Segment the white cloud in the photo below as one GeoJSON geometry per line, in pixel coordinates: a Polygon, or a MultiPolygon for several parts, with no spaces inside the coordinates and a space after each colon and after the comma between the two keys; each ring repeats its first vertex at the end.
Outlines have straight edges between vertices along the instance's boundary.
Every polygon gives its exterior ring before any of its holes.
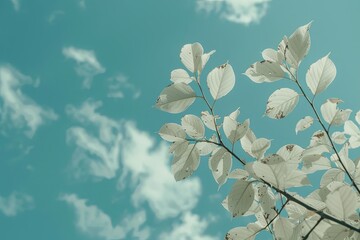
{"type": "Polygon", "coordinates": [[[75,143],[76,149],[73,155],[73,165],[77,171],[78,175],[90,173],[92,176],[109,179],[114,178],[119,167],[120,147],[122,136],[120,132],[120,123],[98,113],[96,111],[102,104],[101,102],[88,100],[83,103],[79,108],[71,105],[67,106],[66,110],[69,115],[85,126],[89,126],[88,130],[82,127],[72,127],[67,130],[67,143],[75,143]],[[97,131],[91,131],[95,129],[97,131]]]}
{"type": "Polygon", "coordinates": [[[97,75],[105,72],[107,70],[99,63],[94,52],[95,51],[76,48],[71,46],[72,47],[67,47],[63,48],[62,52],[65,57],[71,59],[75,60],[77,65],[76,64],[75,70],[79,76],[84,78],[83,82],[83,86],[86,88],[90,88],[91,86],[92,81],[93,77],[97,75]]]}
{"type": "Polygon", "coordinates": [[[200,219],[198,215],[188,212],[184,214],[183,215],[180,224],[175,224],[170,232],[165,232],[160,234],[159,239],[160,240],[166,240],[170,239],[175,240],[215,240],[220,238],[213,236],[205,235],[204,231],[205,232],[208,226],[208,221],[204,219],[200,219]]]}
{"type": "Polygon", "coordinates": [[[2,100],[2,106],[0,106],[0,113],[2,121],[8,120],[9,124],[13,124],[15,127],[20,128],[27,127],[28,129],[25,133],[28,137],[32,137],[35,133],[38,127],[49,120],[56,120],[57,116],[51,109],[44,109],[30,98],[22,93],[21,86],[25,84],[31,84],[36,86],[37,82],[22,74],[14,68],[8,65],[0,65],[0,97],[2,100]]]}
{"type": "Polygon", "coordinates": [[[201,185],[200,181],[196,176],[184,181],[176,182],[170,170],[168,147],[163,143],[157,146],[155,140],[146,132],[138,130],[133,123],[127,122],[125,127],[126,131],[126,137],[123,142],[122,162],[123,164],[122,175],[118,183],[123,185],[127,175],[131,175],[131,182],[136,188],[132,196],[133,202],[135,206],[139,206],[142,202],[147,202],[156,216],[160,219],[174,217],[195,207],[201,194],[201,185]]]}
{"type": "Polygon", "coordinates": [[[95,205],[91,205],[87,204],[87,200],[79,198],[76,194],[66,194],[61,197],[60,200],[64,201],[70,205],[75,209],[77,219],[76,220],[76,224],[78,229],[82,232],[91,236],[95,236],[103,239],[110,240],[129,239],[129,234],[130,234],[137,239],[144,240],[148,239],[150,234],[150,228],[141,226],[146,222],[146,214],[144,210],[142,210],[130,216],[123,218],[121,223],[114,225],[110,217],[95,205]]]}
{"type": "Polygon", "coordinates": [[[268,7],[268,3],[272,0],[197,0],[197,10],[203,10],[207,12],[215,12],[219,14],[223,18],[229,21],[246,25],[253,23],[258,23],[266,14],[268,7]]]}
{"type": "Polygon", "coordinates": [[[17,192],[13,192],[7,198],[5,197],[0,196],[0,212],[1,212],[5,215],[10,217],[15,216],[19,213],[28,210],[32,209],[34,206],[34,202],[33,198],[29,195],[22,193],[17,192]]]}
{"type": "Polygon", "coordinates": [[[79,6],[82,8],[86,8],[86,1],[84,0],[79,0],[79,6]]]}
{"type": "Polygon", "coordinates": [[[11,0],[12,3],[15,11],[19,11],[20,9],[20,0],[11,0]]]}
{"type": "Polygon", "coordinates": [[[57,17],[58,18],[60,16],[65,14],[65,12],[60,10],[55,10],[57,11],[54,11],[49,15],[48,20],[49,23],[53,23],[57,17]]]}
{"type": "Polygon", "coordinates": [[[108,89],[109,87],[108,97],[113,98],[124,98],[127,94],[131,94],[133,99],[137,99],[140,95],[141,94],[140,90],[136,88],[133,84],[130,83],[127,77],[121,74],[119,74],[114,77],[108,78],[109,85],[108,89]]]}

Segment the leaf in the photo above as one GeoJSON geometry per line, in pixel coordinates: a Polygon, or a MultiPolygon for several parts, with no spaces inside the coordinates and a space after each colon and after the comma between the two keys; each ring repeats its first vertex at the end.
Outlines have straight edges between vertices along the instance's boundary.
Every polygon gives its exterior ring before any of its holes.
{"type": "Polygon", "coordinates": [[[224,119],[223,125],[223,129],[226,136],[232,144],[239,140],[245,135],[249,128],[250,122],[250,120],[249,119],[245,120],[242,124],[233,119],[229,116],[226,116],[224,119]]]}
{"type": "Polygon", "coordinates": [[[257,201],[258,200],[262,210],[261,213],[262,217],[266,219],[265,220],[266,224],[272,220],[277,214],[275,210],[275,206],[276,200],[274,195],[268,187],[264,184],[259,184],[257,187],[258,191],[257,193],[258,197],[257,201]]]}
{"type": "Polygon", "coordinates": [[[314,154],[316,155],[311,155],[305,156],[302,158],[303,164],[302,171],[308,174],[311,173],[313,173],[319,170],[326,170],[331,168],[331,166],[330,161],[326,158],[319,154],[314,154]]]}
{"type": "Polygon", "coordinates": [[[182,126],[187,134],[191,137],[195,139],[202,139],[204,136],[205,132],[205,128],[200,118],[194,115],[190,114],[186,115],[181,119],[181,122],[182,126]]]}
{"type": "Polygon", "coordinates": [[[228,94],[233,88],[235,84],[235,75],[232,67],[230,64],[226,63],[214,69],[208,74],[207,79],[207,84],[209,88],[211,94],[214,99],[215,100],[216,100],[228,94]]]}
{"type": "Polygon", "coordinates": [[[311,138],[310,143],[310,147],[323,146],[329,150],[327,151],[331,151],[332,150],[332,146],[330,141],[327,135],[324,131],[320,130],[319,130],[315,132],[314,133],[311,138]]]}
{"type": "Polygon", "coordinates": [[[171,76],[170,80],[175,83],[183,83],[188,84],[193,81],[193,78],[189,76],[189,74],[183,69],[176,69],[171,72],[171,76]]]}
{"type": "Polygon", "coordinates": [[[237,120],[237,119],[240,114],[240,108],[238,108],[228,116],[233,120],[237,120]]]}
{"type": "Polygon", "coordinates": [[[180,125],[173,123],[168,123],[164,125],[160,128],[159,135],[165,140],[171,142],[180,141],[185,139],[186,138],[186,134],[182,127],[180,125]]]}
{"type": "Polygon", "coordinates": [[[304,150],[303,148],[297,145],[293,144],[289,144],[280,148],[277,152],[277,154],[281,156],[285,161],[287,165],[289,168],[294,170],[298,168],[298,165],[302,156],[302,154],[304,150]]]}
{"type": "Polygon", "coordinates": [[[337,155],[335,154],[333,154],[330,158],[336,165],[338,168],[344,170],[343,164],[349,173],[353,173],[355,171],[355,167],[354,163],[349,157],[349,144],[347,143],[346,145],[345,143],[339,153],[340,158],[342,162],[342,164],[341,164],[337,155]]]}
{"type": "Polygon", "coordinates": [[[298,170],[294,170],[292,171],[285,174],[287,174],[286,177],[284,184],[284,188],[297,187],[311,185],[310,182],[307,177],[306,173],[303,172],[298,170]]]}
{"type": "Polygon", "coordinates": [[[204,54],[204,52],[203,48],[201,44],[196,42],[196,43],[191,44],[187,44],[182,47],[180,54],[180,58],[182,62],[189,71],[195,73],[197,72],[201,74],[202,70],[209,59],[210,57],[215,51],[213,51],[204,54]]]}
{"type": "Polygon", "coordinates": [[[198,149],[196,148],[194,144],[190,144],[182,155],[176,155],[174,156],[172,166],[171,165],[173,175],[174,175],[176,181],[179,181],[184,179],[188,177],[198,168],[199,164],[200,157],[198,149]]]}
{"type": "Polygon", "coordinates": [[[349,135],[350,135],[349,143],[351,148],[356,148],[360,147],[360,131],[358,127],[350,120],[349,120],[345,122],[344,127],[344,132],[349,135]]]}
{"type": "Polygon", "coordinates": [[[332,82],[335,79],[336,75],[336,68],[334,64],[330,59],[329,54],[327,55],[311,65],[306,74],[306,81],[307,85],[313,94],[316,95],[324,91],[332,82]]]}
{"type": "Polygon", "coordinates": [[[326,240],[342,240],[347,239],[348,235],[349,237],[350,230],[340,225],[332,225],[325,231],[323,239],[326,240]]]}
{"type": "Polygon", "coordinates": [[[205,125],[205,126],[214,131],[216,131],[216,127],[215,124],[217,119],[219,119],[220,118],[216,115],[215,117],[212,115],[207,111],[203,111],[202,113],[201,111],[201,118],[205,125]]]}
{"type": "Polygon", "coordinates": [[[241,145],[244,151],[250,155],[250,156],[255,157],[252,153],[251,148],[253,143],[256,139],[256,137],[252,130],[249,128],[247,132],[244,137],[240,139],[241,145]]]}
{"type": "MultiPolygon", "coordinates": [[[[209,154],[214,151],[217,147],[217,145],[213,143],[205,142],[197,142],[196,146],[198,149],[201,156],[204,156],[209,154]]],[[[214,134],[209,140],[213,142],[217,142],[216,136],[214,134]]]]}
{"type": "Polygon", "coordinates": [[[260,229],[258,230],[248,229],[250,228],[244,227],[237,227],[232,229],[226,234],[225,239],[226,240],[236,240],[240,239],[245,240],[254,240],[256,236],[260,229]]]}
{"type": "Polygon", "coordinates": [[[277,240],[286,240],[291,239],[291,237],[293,233],[294,224],[289,221],[289,219],[281,217],[279,217],[274,221],[273,225],[275,236],[277,240]]]}
{"type": "Polygon", "coordinates": [[[196,95],[192,88],[184,83],[175,83],[165,88],[161,93],[156,103],[156,107],[163,111],[171,113],[179,113],[185,110],[195,101],[196,97],[196,95]]]}
{"type": "Polygon", "coordinates": [[[300,27],[287,39],[286,43],[285,56],[285,60],[289,63],[295,68],[297,68],[303,59],[308,53],[311,44],[309,30],[311,26],[311,22],[301,27],[300,27]]]}
{"type": "Polygon", "coordinates": [[[325,202],[329,211],[336,217],[343,220],[347,220],[350,216],[356,213],[357,205],[357,198],[356,194],[352,189],[350,186],[345,185],[333,191],[328,194],[325,202]]]}
{"type": "Polygon", "coordinates": [[[219,187],[223,185],[226,181],[228,177],[232,164],[231,154],[225,149],[223,148],[217,148],[212,155],[209,160],[209,167],[212,172],[213,176],[215,180],[219,185],[219,187]]]}
{"type": "Polygon", "coordinates": [[[342,170],[333,168],[331,169],[330,169],[326,172],[324,174],[321,179],[320,184],[320,188],[326,187],[329,183],[336,181],[339,182],[343,182],[344,180],[345,174],[342,170]]]}
{"type": "Polygon", "coordinates": [[[284,78],[285,74],[279,63],[272,61],[266,60],[262,60],[264,61],[254,63],[254,64],[249,67],[244,74],[250,78],[253,82],[257,83],[270,82],[274,82],[276,81],[284,78]]]}
{"type": "Polygon", "coordinates": [[[334,142],[337,144],[344,144],[347,140],[346,135],[345,137],[345,133],[336,131],[335,133],[334,131],[331,137],[331,138],[333,141],[334,142]]]}
{"type": "Polygon", "coordinates": [[[263,49],[262,55],[263,59],[267,61],[275,62],[281,64],[283,60],[283,55],[279,52],[274,50],[274,49],[269,48],[264,50],[263,49]]]}
{"type": "Polygon", "coordinates": [[[169,152],[174,154],[175,156],[179,156],[183,154],[184,154],[188,147],[189,143],[188,141],[184,140],[180,140],[175,142],[170,146],[169,151],[169,152]]]}
{"type": "Polygon", "coordinates": [[[240,169],[235,169],[230,173],[229,174],[228,178],[235,179],[242,179],[246,180],[249,176],[249,174],[246,170],[240,169]]]}
{"type": "Polygon", "coordinates": [[[296,125],[295,129],[296,135],[299,131],[303,131],[305,130],[311,126],[313,124],[314,120],[311,116],[306,116],[302,119],[300,119],[296,125]]]}
{"type": "Polygon", "coordinates": [[[293,111],[297,104],[299,99],[299,94],[293,90],[288,88],[281,88],[272,93],[268,100],[268,101],[265,114],[270,118],[275,119],[281,119],[285,117],[290,113],[293,111]]]}
{"type": "Polygon", "coordinates": [[[330,126],[333,125],[341,125],[345,123],[349,118],[350,114],[351,114],[352,110],[348,109],[344,110],[340,109],[337,108],[337,103],[333,103],[332,101],[328,99],[321,107],[321,112],[324,119],[330,126]]]}
{"type": "Polygon", "coordinates": [[[229,210],[232,214],[233,217],[238,217],[236,216],[244,215],[251,206],[254,200],[254,190],[251,182],[250,182],[240,179],[233,185],[230,193],[228,197],[228,204],[229,210]]]}
{"type": "Polygon", "coordinates": [[[266,151],[270,148],[271,142],[271,141],[265,138],[259,138],[254,141],[251,146],[251,152],[254,157],[258,159],[264,158],[263,157],[266,151]]]}
{"type": "Polygon", "coordinates": [[[356,114],[355,119],[360,126],[360,112],[359,110],[356,114]]]}

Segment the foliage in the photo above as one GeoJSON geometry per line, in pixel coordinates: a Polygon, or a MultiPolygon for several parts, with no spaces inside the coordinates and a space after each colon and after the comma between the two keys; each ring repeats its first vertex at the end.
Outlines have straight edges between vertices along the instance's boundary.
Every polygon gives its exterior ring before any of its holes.
{"type": "Polygon", "coordinates": [[[305,81],[298,80],[298,70],[301,63],[308,53],[311,45],[309,29],[312,23],[300,27],[289,37],[284,37],[276,49],[265,49],[262,53],[263,60],[252,64],[244,74],[255,83],[270,83],[283,79],[294,83],[294,88],[280,88],[271,94],[266,105],[265,115],[273,119],[283,119],[293,111],[300,100],[304,99],[312,110],[314,116],[306,116],[298,121],[295,128],[296,133],[307,130],[318,122],[317,128],[311,137],[309,146],[304,148],[294,144],[288,144],[282,147],[275,153],[268,153],[272,141],[265,138],[258,138],[250,127],[250,119],[239,121],[240,110],[236,109],[222,120],[215,112],[215,106],[218,100],[228,94],[235,86],[235,75],[232,67],[229,63],[225,63],[210,71],[206,81],[212,100],[206,98],[200,78],[207,62],[214,51],[206,53],[200,43],[187,44],[181,49],[180,58],[187,70],[177,69],[171,72],[171,79],[173,83],[161,92],[156,104],[159,109],[171,113],[181,113],[197,100],[203,100],[207,108],[200,116],[189,114],[181,118],[181,124],[167,123],[160,130],[159,134],[165,140],[171,142],[170,151],[173,155],[172,171],[176,180],[180,181],[190,176],[199,166],[200,158],[205,157],[209,158],[209,167],[219,188],[230,179],[236,179],[230,192],[223,202],[223,206],[235,217],[252,215],[256,216],[256,221],[245,226],[232,229],[226,234],[225,239],[254,239],[259,232],[265,230],[270,232],[277,239],[360,239],[360,219],[359,215],[360,199],[360,158],[354,160],[349,158],[349,151],[360,147],[360,110],[355,117],[355,121],[349,120],[352,110],[339,108],[341,99],[331,98],[321,105],[320,111],[315,108],[315,97],[325,91],[335,78],[337,69],[328,54],[311,65],[307,71],[305,81]],[[310,185],[308,174],[322,174],[318,188],[305,197],[288,189],[310,185]],[[246,160],[239,157],[233,149],[236,143],[250,156],[246,160]],[[331,126],[343,126],[344,131],[331,132],[331,126]],[[309,89],[309,94],[302,88],[305,83],[309,89]],[[191,85],[198,88],[197,94],[191,85]]]}

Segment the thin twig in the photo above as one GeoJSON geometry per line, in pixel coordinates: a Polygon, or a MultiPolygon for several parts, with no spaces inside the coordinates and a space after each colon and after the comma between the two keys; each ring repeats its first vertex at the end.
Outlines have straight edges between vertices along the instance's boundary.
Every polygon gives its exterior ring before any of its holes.
{"type": "Polygon", "coordinates": [[[309,235],[310,237],[311,232],[315,231],[314,230],[320,223],[323,219],[323,217],[320,217],[320,218],[316,223],[310,230],[302,239],[304,240],[308,239],[309,235]]]}

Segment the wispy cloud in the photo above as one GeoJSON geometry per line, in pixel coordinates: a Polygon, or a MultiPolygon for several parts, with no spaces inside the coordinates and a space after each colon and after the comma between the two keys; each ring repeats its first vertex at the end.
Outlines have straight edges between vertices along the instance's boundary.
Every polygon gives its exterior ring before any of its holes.
{"type": "Polygon", "coordinates": [[[126,131],[126,136],[123,141],[122,162],[123,166],[122,175],[119,181],[120,184],[125,182],[126,176],[130,176],[132,186],[136,186],[132,196],[133,204],[138,207],[141,203],[147,202],[158,219],[163,219],[177,216],[184,212],[191,210],[195,207],[201,194],[201,185],[200,181],[197,177],[193,177],[185,181],[179,182],[175,182],[174,178],[170,170],[169,162],[170,158],[168,152],[168,147],[164,144],[157,145],[155,140],[147,133],[136,128],[135,124],[131,122],[127,122],[125,127],[126,131]]]}
{"type": "Polygon", "coordinates": [[[80,199],[77,195],[73,194],[66,194],[61,196],[60,200],[64,201],[73,207],[74,207],[76,214],[76,225],[79,230],[84,233],[93,237],[98,237],[102,239],[111,240],[129,239],[129,235],[137,239],[144,240],[148,239],[150,235],[150,229],[142,226],[146,221],[146,213],[142,210],[130,216],[123,218],[121,223],[114,225],[110,217],[95,205],[89,205],[86,199],[80,199]]]}
{"type": "Polygon", "coordinates": [[[8,197],[4,197],[0,196],[0,212],[1,212],[5,215],[11,217],[15,216],[21,212],[34,208],[34,201],[32,197],[31,196],[24,193],[16,192],[12,192],[8,197]]]}
{"type": "Polygon", "coordinates": [[[120,132],[120,123],[96,112],[103,104],[99,101],[86,100],[80,107],[69,105],[66,109],[67,114],[77,120],[82,126],[71,127],[71,128],[67,130],[67,143],[75,143],[76,149],[73,155],[73,165],[79,175],[89,174],[95,177],[110,179],[115,177],[119,167],[120,147],[122,136],[120,132]]]}
{"type": "Polygon", "coordinates": [[[123,98],[128,95],[131,95],[133,99],[137,99],[141,94],[141,91],[134,86],[134,85],[130,83],[127,77],[122,74],[119,74],[115,76],[108,79],[109,85],[108,89],[109,89],[108,93],[108,97],[113,98],[123,98]]]}
{"type": "Polygon", "coordinates": [[[78,2],[80,7],[82,8],[86,8],[86,1],[84,0],[79,0],[78,2]]]}
{"type": "Polygon", "coordinates": [[[2,105],[0,107],[0,113],[3,126],[6,120],[8,125],[13,125],[18,128],[22,128],[26,126],[29,129],[24,133],[30,138],[34,135],[38,127],[49,120],[57,120],[57,115],[52,110],[43,108],[30,98],[23,94],[21,87],[25,84],[30,84],[36,86],[37,82],[32,80],[31,78],[24,75],[14,68],[8,65],[0,65],[0,97],[2,101],[2,105]]]}
{"type": "Polygon", "coordinates": [[[200,219],[198,215],[188,212],[183,215],[181,219],[181,223],[175,224],[170,232],[164,232],[160,234],[159,240],[166,240],[170,239],[179,240],[187,239],[198,240],[215,240],[220,238],[216,236],[214,236],[206,235],[205,232],[207,228],[209,223],[208,221],[204,219],[200,219]]]}
{"type": "Polygon", "coordinates": [[[56,19],[60,16],[65,14],[65,12],[60,10],[55,10],[57,11],[54,11],[49,15],[48,20],[49,23],[53,23],[55,20],[56,19]]]}
{"type": "Polygon", "coordinates": [[[196,0],[198,10],[203,11],[210,12],[214,12],[218,14],[223,18],[231,22],[237,23],[245,25],[248,25],[252,23],[257,23],[267,14],[268,5],[271,0],[196,0]]]}
{"type": "Polygon", "coordinates": [[[11,0],[12,3],[15,11],[19,11],[20,9],[20,0],[11,0]]]}
{"type": "Polygon", "coordinates": [[[93,77],[97,75],[105,72],[106,70],[100,63],[97,59],[94,51],[90,50],[81,49],[70,46],[71,47],[67,47],[63,48],[62,52],[65,57],[76,61],[76,65],[75,70],[80,77],[84,78],[83,82],[83,86],[86,88],[90,88],[91,86],[92,81],[93,77]]]}

